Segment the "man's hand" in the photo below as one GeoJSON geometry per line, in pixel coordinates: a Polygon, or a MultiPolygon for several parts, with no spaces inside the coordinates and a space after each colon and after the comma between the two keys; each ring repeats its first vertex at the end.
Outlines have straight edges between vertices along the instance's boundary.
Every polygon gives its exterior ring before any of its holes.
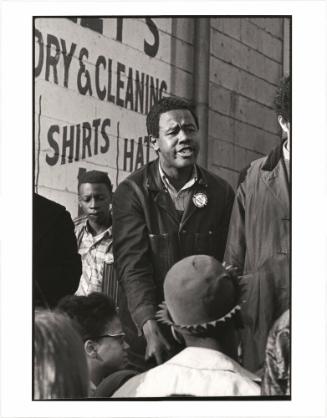
{"type": "Polygon", "coordinates": [[[169,344],[161,333],[158,325],[156,320],[150,319],[144,323],[143,327],[143,331],[147,344],[145,358],[147,360],[152,357],[155,357],[157,364],[162,364],[165,360],[166,355],[167,355],[171,348],[169,344]]]}

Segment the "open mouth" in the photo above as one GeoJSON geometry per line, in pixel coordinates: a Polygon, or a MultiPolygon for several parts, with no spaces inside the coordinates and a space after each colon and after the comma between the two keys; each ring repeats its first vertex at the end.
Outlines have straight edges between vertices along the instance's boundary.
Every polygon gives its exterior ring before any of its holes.
{"type": "Polygon", "coordinates": [[[193,156],[194,154],[194,149],[191,147],[185,147],[181,149],[177,152],[177,156],[178,155],[184,158],[188,158],[193,156]]]}
{"type": "Polygon", "coordinates": [[[94,213],[90,213],[89,216],[94,217],[98,217],[100,214],[100,212],[92,212],[94,213]]]}

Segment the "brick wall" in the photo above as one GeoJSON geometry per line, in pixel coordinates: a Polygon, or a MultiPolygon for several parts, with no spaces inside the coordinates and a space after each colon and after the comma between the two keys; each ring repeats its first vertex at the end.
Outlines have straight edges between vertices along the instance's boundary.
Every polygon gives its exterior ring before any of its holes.
{"type": "Polygon", "coordinates": [[[280,140],[279,130],[276,117],[272,107],[276,86],[283,73],[283,18],[254,18],[211,18],[210,76],[209,119],[209,153],[208,168],[226,179],[235,188],[240,170],[253,160],[269,152],[280,140]]]}

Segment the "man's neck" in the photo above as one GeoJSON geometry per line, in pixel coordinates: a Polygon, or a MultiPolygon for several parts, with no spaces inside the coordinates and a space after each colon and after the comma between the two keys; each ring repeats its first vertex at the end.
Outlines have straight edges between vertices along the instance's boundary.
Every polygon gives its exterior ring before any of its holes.
{"type": "Polygon", "coordinates": [[[100,368],[93,366],[94,367],[89,367],[90,373],[90,379],[93,383],[97,387],[103,378],[103,375],[100,368]]]}
{"type": "Polygon", "coordinates": [[[167,169],[163,164],[161,167],[167,177],[169,181],[175,188],[178,191],[185,185],[192,175],[193,171],[193,166],[184,167],[179,169],[175,168],[176,167],[169,168],[167,169]]]}
{"type": "Polygon", "coordinates": [[[191,340],[187,340],[186,342],[186,346],[191,346],[196,347],[207,348],[212,349],[218,351],[223,351],[221,346],[217,340],[210,338],[192,338],[191,340]]]}
{"type": "Polygon", "coordinates": [[[205,338],[185,337],[186,346],[191,347],[199,347],[212,349],[223,353],[233,359],[237,359],[236,345],[232,335],[226,335],[226,338],[222,344],[217,339],[209,337],[205,338]]]}

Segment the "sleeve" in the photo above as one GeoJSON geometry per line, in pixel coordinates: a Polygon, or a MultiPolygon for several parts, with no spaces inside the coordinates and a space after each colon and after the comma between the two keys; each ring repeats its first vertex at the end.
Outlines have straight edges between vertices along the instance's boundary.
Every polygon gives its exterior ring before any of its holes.
{"type": "Polygon", "coordinates": [[[245,196],[246,181],[243,181],[239,186],[237,190],[232,210],[230,221],[228,234],[225,254],[224,259],[228,265],[230,264],[238,268],[239,273],[243,273],[245,254],[245,196]]]}
{"type": "Polygon", "coordinates": [[[224,252],[225,251],[227,238],[232,210],[235,194],[231,186],[228,185],[227,191],[225,199],[225,205],[221,220],[219,237],[220,243],[219,248],[220,248],[218,256],[218,260],[221,261],[223,260],[224,252]]]}
{"type": "Polygon", "coordinates": [[[56,237],[58,252],[58,261],[61,265],[61,272],[60,281],[61,279],[60,287],[63,294],[72,294],[77,290],[79,283],[82,270],[81,258],[78,252],[77,244],[74,229],[74,225],[69,213],[66,209],[58,218],[54,227],[54,232],[56,237]]]}
{"type": "Polygon", "coordinates": [[[154,282],[152,262],[147,229],[144,211],[139,197],[129,183],[126,181],[119,185],[114,195],[113,202],[113,249],[118,278],[123,288],[127,298],[128,308],[132,318],[141,336],[143,324],[149,319],[154,319],[157,308],[156,286],[154,282]]]}
{"type": "Polygon", "coordinates": [[[135,370],[118,370],[105,378],[101,382],[97,387],[93,397],[97,398],[101,398],[110,397],[131,378],[139,373],[135,370]]]}
{"type": "Polygon", "coordinates": [[[289,342],[289,331],[285,329],[279,332],[273,333],[275,334],[270,333],[267,344],[264,372],[262,383],[262,394],[271,396],[278,395],[289,395],[289,352],[290,343],[289,342]]]}

